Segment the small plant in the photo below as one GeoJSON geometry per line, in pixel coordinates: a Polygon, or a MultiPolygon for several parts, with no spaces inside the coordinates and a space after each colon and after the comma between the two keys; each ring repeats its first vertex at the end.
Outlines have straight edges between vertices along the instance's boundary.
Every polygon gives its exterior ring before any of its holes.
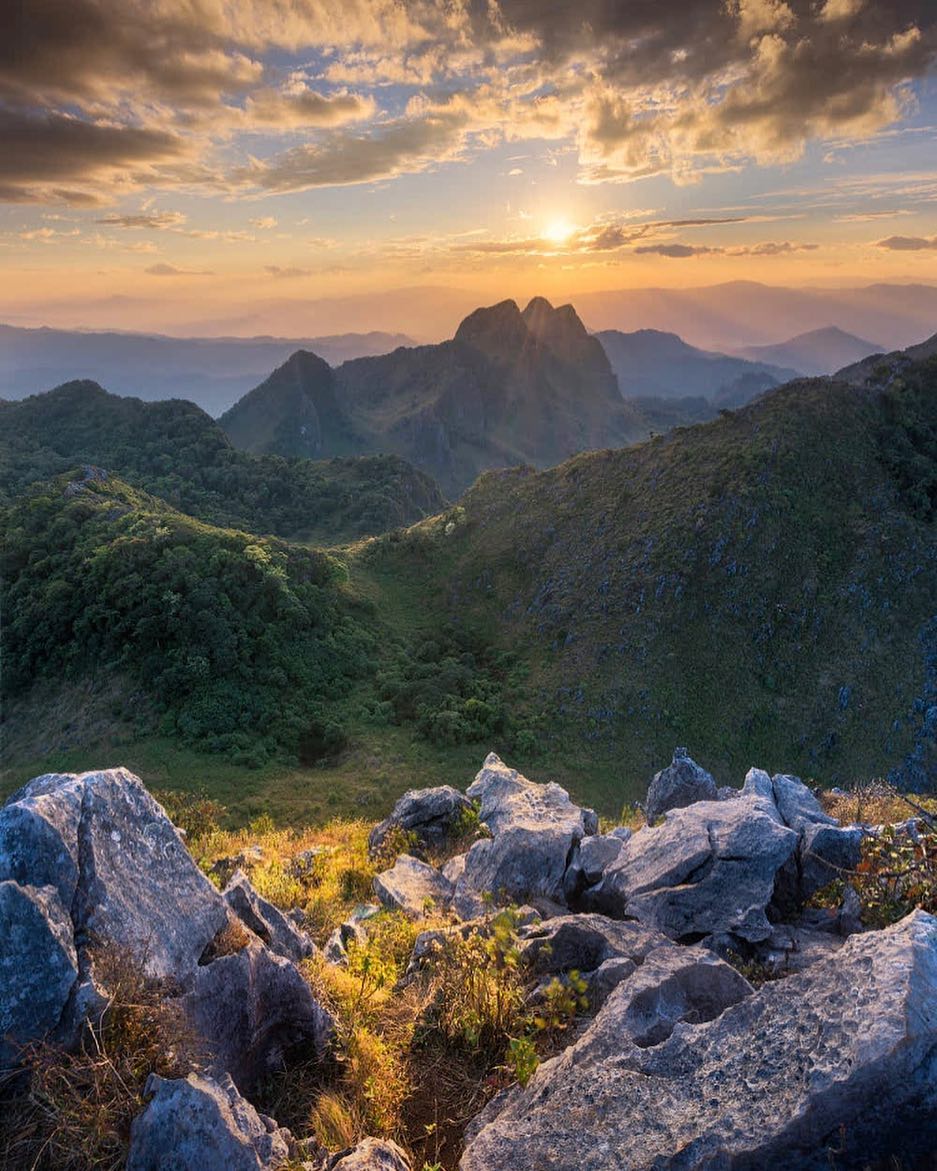
{"type": "Polygon", "coordinates": [[[521,1087],[525,1088],[539,1065],[540,1059],[535,1045],[529,1036],[509,1037],[506,1061],[506,1066],[521,1087]]]}
{"type": "Polygon", "coordinates": [[[588,985],[576,969],[568,971],[564,979],[554,977],[544,991],[538,1012],[533,1021],[535,1027],[544,1032],[552,1039],[565,1030],[572,1024],[577,1014],[588,1010],[589,1002],[586,994],[588,985]]]}
{"type": "Polygon", "coordinates": [[[203,838],[220,829],[220,825],[226,814],[225,806],[219,802],[211,799],[203,793],[174,790],[160,790],[154,792],[153,796],[163,807],[173,824],[184,833],[188,840],[203,838]]]}
{"type": "Polygon", "coordinates": [[[916,908],[937,914],[937,827],[920,825],[915,833],[888,824],[878,835],[864,839],[861,859],[851,880],[859,896],[863,922],[872,927],[884,927],[899,920],[916,908]]]}

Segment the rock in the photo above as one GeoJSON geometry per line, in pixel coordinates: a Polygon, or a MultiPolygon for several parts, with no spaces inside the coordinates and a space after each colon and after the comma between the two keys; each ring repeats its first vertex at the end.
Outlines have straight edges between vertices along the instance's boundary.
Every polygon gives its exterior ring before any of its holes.
{"type": "Polygon", "coordinates": [[[442,868],[442,875],[454,886],[457,884],[463,873],[465,868],[466,854],[459,854],[447,860],[442,868]]]}
{"type": "Polygon", "coordinates": [[[852,936],[837,954],[788,979],[772,982],[732,1004],[729,981],[698,1014],[702,1023],[669,1025],[659,1007],[678,1000],[692,1007],[714,988],[687,972],[675,985],[646,985],[656,953],[616,990],[587,1031],[564,1053],[540,1066],[525,1090],[512,1093],[470,1143],[460,1163],[461,1171],[529,1171],[573,1167],[594,1171],[710,1171],[718,1169],[796,1168],[800,1171],[857,1171],[877,1162],[925,1167],[932,1158],[937,1127],[937,919],[918,910],[887,930],[852,936]],[[720,997],[730,1003],[717,1015],[720,997]]]}
{"type": "Polygon", "coordinates": [[[798,849],[799,877],[799,895],[802,902],[834,880],[848,878],[860,861],[863,832],[859,826],[844,827],[822,823],[810,823],[803,828],[798,849]]]}
{"type": "Polygon", "coordinates": [[[659,932],[635,922],[616,921],[599,914],[579,914],[550,919],[521,928],[519,946],[523,959],[535,975],[560,973],[575,969],[582,973],[594,971],[610,958],[627,957],[639,964],[647,954],[656,947],[672,947],[672,942],[659,932]]]}
{"type": "Polygon", "coordinates": [[[428,910],[442,911],[449,905],[453,892],[452,884],[435,868],[409,855],[404,854],[399,856],[393,868],[377,875],[373,881],[373,888],[381,903],[388,908],[400,910],[414,918],[424,917],[428,910]]]}
{"type": "Polygon", "coordinates": [[[432,847],[443,845],[464,814],[473,808],[470,800],[452,786],[443,785],[420,790],[410,790],[399,799],[389,817],[371,830],[368,841],[369,849],[373,852],[378,850],[390,831],[396,827],[413,834],[421,844],[432,847]]]}
{"type": "Polygon", "coordinates": [[[72,938],[72,923],[55,886],[32,887],[8,880],[0,882],[0,1071],[16,1064],[18,1050],[23,1044],[43,1039],[59,1027],[79,976],[78,961],[72,938]]]}
{"type": "Polygon", "coordinates": [[[354,1148],[334,1155],[327,1163],[326,1171],[411,1171],[411,1165],[405,1154],[397,1144],[391,1141],[372,1138],[366,1138],[354,1148]]]}
{"type": "Polygon", "coordinates": [[[698,939],[714,932],[729,932],[753,943],[770,935],[770,924],[765,913],[773,895],[776,876],[795,850],[799,837],[772,816],[773,804],[758,795],[742,795],[737,800],[701,802],[669,811],[662,826],[644,828],[627,843],[595,891],[595,905],[616,917],[634,917],[679,940],[698,939]]]}
{"type": "Polygon", "coordinates": [[[192,976],[206,947],[227,922],[228,909],[218,893],[194,863],[175,827],[135,776],[120,768],[77,775],[51,774],[37,778],[11,797],[0,813],[0,875],[13,877],[23,885],[44,885],[52,876],[64,906],[69,907],[78,942],[92,936],[134,955],[149,975],[184,981],[192,976]]]}
{"type": "Polygon", "coordinates": [[[564,876],[564,890],[566,901],[573,905],[580,894],[587,888],[594,885],[600,881],[606,869],[618,856],[626,839],[613,835],[594,835],[583,838],[580,844],[574,848],[574,853],[564,876]]]}
{"type": "Polygon", "coordinates": [[[617,838],[623,842],[627,842],[633,835],[634,831],[630,827],[624,826],[614,828],[610,832],[610,836],[617,838]]]}
{"type": "Polygon", "coordinates": [[[310,988],[295,965],[255,941],[238,952],[220,957],[198,970],[193,989],[182,998],[182,1006],[196,1034],[204,1042],[213,1070],[229,1072],[242,1093],[249,1093],[260,1078],[283,1067],[287,1054],[298,1049],[308,1050],[316,1059],[324,1056],[333,1028],[332,1018],[316,1001],[310,988]]]}
{"type": "Polygon", "coordinates": [[[215,860],[210,868],[209,873],[217,878],[222,885],[226,885],[234,873],[239,870],[250,869],[264,861],[264,853],[262,847],[255,843],[247,846],[233,855],[224,856],[215,860]]]}
{"type": "Polygon", "coordinates": [[[774,799],[784,823],[792,829],[800,831],[809,825],[819,824],[831,826],[839,825],[837,820],[826,813],[812,792],[798,777],[782,774],[773,775],[771,783],[774,799]]]}
{"type": "Polygon", "coordinates": [[[671,765],[655,774],[649,785],[646,804],[646,816],[649,824],[654,822],[667,811],[702,801],[716,800],[717,788],[712,776],[690,758],[685,748],[675,748],[671,765]]]}
{"type": "Polygon", "coordinates": [[[480,802],[480,819],[491,830],[492,838],[474,843],[466,856],[464,870],[456,885],[455,910],[465,918],[483,912],[485,895],[497,902],[534,902],[542,897],[561,905],[565,902],[563,881],[573,847],[597,829],[597,818],[593,811],[573,805],[567,792],[557,784],[535,784],[508,767],[492,752],[467,793],[480,802]]]}
{"type": "Polygon", "coordinates": [[[258,894],[243,871],[237,870],[223,892],[223,898],[242,923],[278,954],[298,962],[314,953],[315,947],[308,935],[302,931],[282,912],[258,894]]]}
{"type": "Polygon", "coordinates": [[[746,775],[740,795],[744,797],[754,797],[762,799],[766,804],[766,812],[769,805],[775,820],[782,821],[781,817],[776,805],[771,778],[768,773],[761,769],[751,768],[746,775]]]}
{"type": "Polygon", "coordinates": [[[216,1168],[226,1171],[272,1171],[288,1161],[291,1153],[291,1134],[259,1114],[238,1092],[231,1078],[223,1075],[216,1079],[193,1073],[183,1079],[164,1079],[151,1073],[143,1092],[149,1102],[132,1124],[126,1171],[192,1171],[216,1168]]]}
{"type": "Polygon", "coordinates": [[[367,942],[367,931],[365,925],[368,920],[381,912],[381,907],[376,904],[361,904],[355,908],[349,918],[333,930],[324,948],[324,956],[330,963],[343,964],[348,960],[347,948],[352,942],[359,947],[367,942]]]}

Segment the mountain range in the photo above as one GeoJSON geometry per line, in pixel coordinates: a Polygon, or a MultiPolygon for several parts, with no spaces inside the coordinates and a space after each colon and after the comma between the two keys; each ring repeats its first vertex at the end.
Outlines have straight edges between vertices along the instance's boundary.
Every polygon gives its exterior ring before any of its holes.
{"type": "Polygon", "coordinates": [[[412,342],[406,335],[375,332],[289,339],[280,337],[224,337],[186,338],[132,333],[29,329],[0,324],[0,398],[19,399],[77,378],[93,380],[116,392],[151,401],[181,396],[195,402],[211,414],[218,415],[297,349],[311,349],[333,365],[351,358],[382,353],[412,342]]]}
{"type": "Polygon", "coordinates": [[[598,339],[589,335],[572,306],[555,307],[538,296],[522,311],[511,299],[473,312],[462,321],[453,339],[430,347],[400,348],[387,355],[352,360],[333,370],[313,354],[298,352],[218,420],[236,446],[247,451],[309,456],[385,451],[398,454],[434,476],[447,493],[458,496],[483,470],[529,463],[547,467],[583,449],[621,445],[646,435],[651,427],[638,409],[623,400],[607,356],[598,339]]]}
{"type": "Polygon", "coordinates": [[[834,327],[827,327],[803,333],[785,342],[767,346],[745,347],[738,352],[750,361],[785,364],[804,375],[828,375],[869,356],[882,352],[882,347],[834,327]]]}

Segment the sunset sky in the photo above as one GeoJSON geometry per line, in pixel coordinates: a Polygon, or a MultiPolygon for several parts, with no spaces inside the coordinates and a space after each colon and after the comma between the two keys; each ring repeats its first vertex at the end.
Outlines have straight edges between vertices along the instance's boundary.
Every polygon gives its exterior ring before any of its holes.
{"type": "MultiPolygon", "coordinates": [[[[308,302],[424,285],[469,290],[481,301],[538,293],[572,297],[579,291],[748,279],[787,285],[937,280],[937,0],[344,0],[5,0],[0,9],[0,320],[16,323],[151,329],[185,332],[239,331],[245,305],[283,306],[285,332],[296,331],[308,302]]],[[[419,335],[419,323],[401,320],[398,327],[419,335]]]]}

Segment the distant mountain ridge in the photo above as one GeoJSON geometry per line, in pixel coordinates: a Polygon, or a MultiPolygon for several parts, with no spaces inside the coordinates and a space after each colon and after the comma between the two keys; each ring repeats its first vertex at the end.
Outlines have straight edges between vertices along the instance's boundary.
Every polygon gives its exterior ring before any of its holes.
{"type": "Polygon", "coordinates": [[[619,446],[645,436],[651,428],[639,409],[622,401],[611,365],[599,341],[588,333],[571,305],[555,308],[544,298],[536,297],[522,311],[512,299],[473,312],[462,321],[452,340],[432,346],[401,348],[383,356],[350,360],[332,372],[309,356],[294,356],[220,418],[220,422],[235,445],[251,452],[301,453],[317,457],[351,452],[390,451],[431,473],[449,493],[459,494],[484,470],[527,463],[545,467],[588,448],[619,446]]]}
{"type": "Polygon", "coordinates": [[[795,368],[803,375],[812,376],[830,375],[847,365],[873,354],[882,352],[882,346],[853,335],[832,325],[800,334],[783,342],[774,345],[745,347],[737,351],[748,360],[782,364],[795,368]]]}
{"type": "Polygon", "coordinates": [[[149,401],[180,397],[193,401],[211,414],[218,415],[297,349],[313,349],[324,361],[336,365],[351,358],[384,353],[413,342],[404,334],[375,332],[300,338],[264,337],[245,338],[235,337],[178,338],[155,334],[97,331],[74,331],[44,328],[30,329],[0,324],[0,398],[20,399],[80,377],[93,380],[120,394],[130,394],[149,401]]]}
{"type": "Polygon", "coordinates": [[[595,335],[603,345],[617,378],[621,394],[625,397],[652,397],[671,399],[701,396],[723,406],[736,406],[762,392],[798,376],[798,370],[707,351],[689,345],[674,333],[646,329],[627,333],[617,330],[601,331],[595,335]]]}

